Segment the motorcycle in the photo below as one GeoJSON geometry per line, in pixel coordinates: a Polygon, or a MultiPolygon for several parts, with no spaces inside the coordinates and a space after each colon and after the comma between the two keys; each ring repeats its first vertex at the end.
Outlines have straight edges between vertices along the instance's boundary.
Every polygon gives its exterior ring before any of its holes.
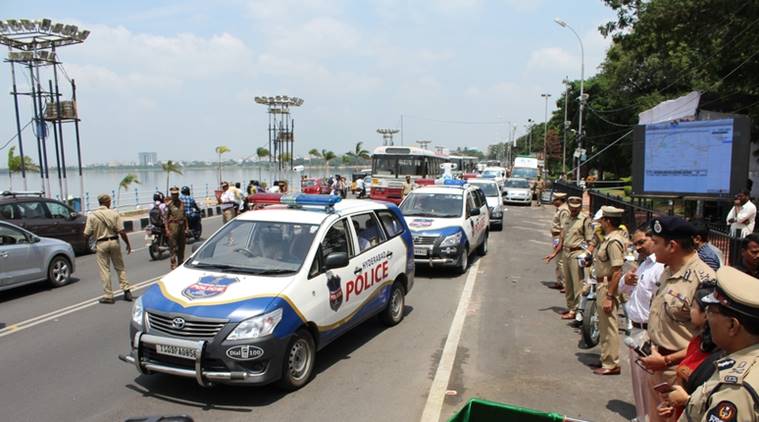
{"type": "Polygon", "coordinates": [[[585,252],[576,257],[579,267],[584,271],[585,275],[584,285],[576,318],[577,323],[581,324],[581,333],[583,341],[587,347],[594,347],[599,343],[600,335],[600,331],[598,327],[598,322],[597,287],[598,283],[593,270],[590,264],[592,261],[592,256],[585,245],[581,245],[585,252]]]}
{"type": "Polygon", "coordinates": [[[163,228],[152,225],[148,225],[145,229],[145,241],[147,250],[152,261],[163,259],[164,254],[168,255],[169,251],[168,239],[166,237],[163,228]]]}
{"type": "Polygon", "coordinates": [[[189,224],[188,233],[188,238],[192,238],[194,242],[201,239],[202,233],[202,227],[201,216],[199,212],[193,212],[188,219],[189,224]]]}

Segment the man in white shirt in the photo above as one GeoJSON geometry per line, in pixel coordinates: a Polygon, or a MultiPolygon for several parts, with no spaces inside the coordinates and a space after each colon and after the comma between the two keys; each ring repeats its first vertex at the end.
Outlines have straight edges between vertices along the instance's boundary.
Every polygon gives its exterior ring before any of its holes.
{"type": "Polygon", "coordinates": [[[749,192],[745,190],[736,194],[734,204],[727,216],[726,220],[728,225],[730,225],[730,232],[732,236],[743,238],[754,231],[755,220],[757,211],[755,205],[750,201],[749,192]]]}
{"type": "Polygon", "coordinates": [[[223,223],[225,223],[232,219],[236,217],[238,204],[237,205],[235,192],[230,188],[228,182],[223,182],[221,186],[223,191],[220,197],[219,202],[223,215],[223,223]]]}
{"type": "MultiPolygon", "coordinates": [[[[664,269],[664,265],[657,262],[654,253],[654,243],[648,230],[640,228],[633,233],[632,241],[638,253],[639,266],[623,275],[620,291],[629,295],[629,299],[625,304],[627,315],[633,326],[631,337],[640,338],[639,334],[647,329],[647,325],[652,295],[657,288],[657,283],[664,269]]],[[[647,388],[645,370],[635,363],[638,357],[635,351],[630,347],[629,354],[634,396],[638,421],[646,421],[647,400],[648,396],[644,389],[647,388]]]]}

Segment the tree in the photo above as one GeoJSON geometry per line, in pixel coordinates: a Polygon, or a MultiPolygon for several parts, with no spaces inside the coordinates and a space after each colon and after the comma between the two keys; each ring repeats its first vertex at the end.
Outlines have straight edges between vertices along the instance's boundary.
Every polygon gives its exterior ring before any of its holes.
{"type": "Polygon", "coordinates": [[[349,153],[346,154],[341,156],[341,162],[345,165],[351,165],[354,161],[354,157],[349,153]]]}
{"type": "Polygon", "coordinates": [[[171,173],[175,173],[181,175],[183,174],[181,168],[178,163],[171,161],[173,160],[169,160],[161,165],[162,170],[166,172],[167,176],[166,187],[166,192],[168,195],[170,177],[171,173]]]}
{"type": "Polygon", "coordinates": [[[368,150],[363,149],[363,142],[359,141],[355,146],[354,150],[347,153],[348,156],[354,159],[359,160],[366,160],[370,159],[370,154],[368,150]]]}
{"type": "Polygon", "coordinates": [[[322,148],[321,155],[322,158],[325,162],[325,169],[327,170],[327,174],[331,173],[330,172],[330,161],[336,158],[336,154],[334,152],[323,149],[322,148]]]}
{"type": "MultiPolygon", "coordinates": [[[[8,159],[7,164],[9,172],[9,180],[10,186],[8,187],[12,190],[13,181],[12,179],[13,173],[17,173],[21,172],[21,165],[22,161],[20,156],[15,155],[15,146],[9,147],[8,155],[8,159]]],[[[30,156],[24,156],[24,170],[28,172],[40,172],[39,166],[35,165],[30,156]]]]}
{"type": "Polygon", "coordinates": [[[120,193],[122,189],[127,192],[129,188],[132,183],[141,184],[136,175],[132,174],[127,174],[121,181],[118,188],[117,192],[116,205],[120,204],[120,193]]]}
{"type": "Polygon", "coordinates": [[[268,149],[264,147],[260,147],[256,149],[256,154],[257,156],[259,161],[262,160],[270,155],[270,153],[268,149]]]}
{"type": "Polygon", "coordinates": [[[218,155],[218,179],[219,185],[221,184],[222,180],[222,155],[232,150],[229,147],[222,145],[215,147],[215,151],[218,155]]]}

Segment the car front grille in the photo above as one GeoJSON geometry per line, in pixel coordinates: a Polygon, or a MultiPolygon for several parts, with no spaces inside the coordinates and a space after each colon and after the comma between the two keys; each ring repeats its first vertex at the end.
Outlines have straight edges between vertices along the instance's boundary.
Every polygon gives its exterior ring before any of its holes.
{"type": "Polygon", "coordinates": [[[435,241],[437,240],[437,236],[416,236],[412,239],[414,240],[414,245],[434,245],[435,241]]]}
{"type": "Polygon", "coordinates": [[[171,317],[153,313],[148,313],[148,322],[151,329],[177,337],[199,339],[212,339],[226,324],[226,320],[215,320],[191,318],[183,316],[177,316],[171,317]],[[185,324],[176,324],[176,319],[182,319],[185,324]]]}

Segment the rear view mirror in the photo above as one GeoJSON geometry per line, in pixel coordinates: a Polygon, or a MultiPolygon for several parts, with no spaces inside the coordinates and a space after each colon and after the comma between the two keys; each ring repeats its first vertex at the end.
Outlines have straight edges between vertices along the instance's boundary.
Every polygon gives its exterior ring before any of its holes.
{"type": "Polygon", "coordinates": [[[470,216],[478,216],[481,214],[481,210],[478,208],[472,208],[470,211],[470,216]]]}
{"type": "Polygon", "coordinates": [[[349,265],[349,261],[348,254],[344,252],[335,252],[328,255],[325,259],[324,264],[325,270],[341,268],[345,267],[349,265]]]}

